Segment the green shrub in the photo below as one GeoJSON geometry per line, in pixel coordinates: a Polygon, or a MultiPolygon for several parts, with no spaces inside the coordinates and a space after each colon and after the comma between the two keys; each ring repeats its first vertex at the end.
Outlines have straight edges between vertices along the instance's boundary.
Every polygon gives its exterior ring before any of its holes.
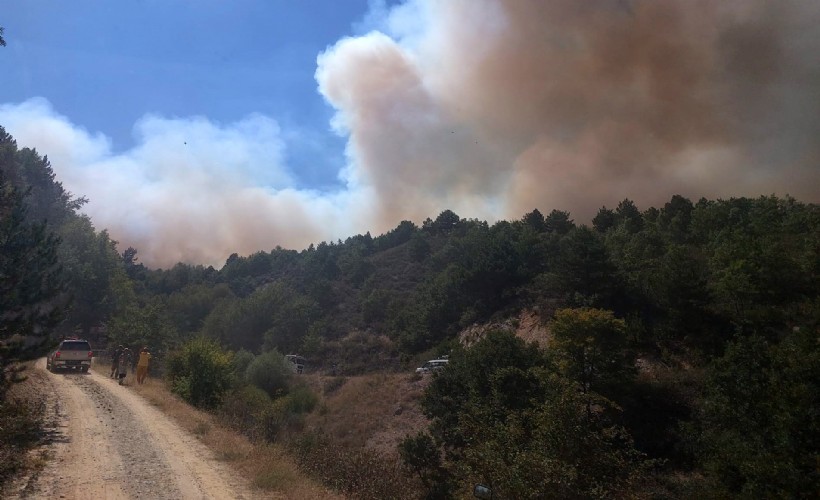
{"type": "Polygon", "coordinates": [[[281,353],[275,350],[271,350],[256,356],[248,366],[245,372],[245,378],[247,382],[263,390],[273,398],[281,396],[287,393],[288,385],[293,373],[289,364],[281,353]]]}
{"type": "Polygon", "coordinates": [[[226,390],[230,387],[232,379],[232,357],[230,352],[223,351],[217,343],[209,339],[203,338],[196,338],[183,345],[181,349],[171,354],[167,363],[167,376],[170,381],[172,390],[194,406],[205,408],[213,408],[219,405],[226,390]]]}
{"type": "Polygon", "coordinates": [[[305,415],[313,410],[318,402],[317,396],[306,386],[297,386],[287,395],[275,400],[260,412],[258,424],[262,435],[267,441],[273,442],[277,440],[285,433],[291,433],[301,431],[304,426],[305,415]]]}
{"type": "Polygon", "coordinates": [[[319,401],[315,393],[308,386],[297,386],[291,390],[291,391],[285,398],[286,409],[291,413],[299,414],[303,414],[311,412],[319,401]]]}
{"type": "Polygon", "coordinates": [[[283,404],[283,400],[279,400],[265,407],[258,416],[258,425],[261,435],[266,441],[275,442],[281,433],[286,427],[288,423],[288,415],[283,404]]]}
{"type": "Polygon", "coordinates": [[[237,374],[239,378],[243,377],[248,367],[254,359],[255,357],[252,352],[245,349],[241,349],[235,353],[233,359],[233,365],[235,373],[237,374]]]}
{"type": "Polygon", "coordinates": [[[258,428],[259,417],[267,407],[271,404],[271,400],[265,391],[254,386],[248,385],[226,393],[219,411],[219,417],[232,428],[253,439],[259,437],[258,428]]]}
{"type": "Polygon", "coordinates": [[[414,471],[424,486],[427,498],[448,498],[452,496],[454,486],[450,475],[443,465],[440,451],[432,437],[428,433],[420,432],[415,436],[408,435],[397,447],[403,463],[414,471]]]}
{"type": "Polygon", "coordinates": [[[318,403],[318,397],[306,386],[297,386],[288,395],[272,400],[265,391],[258,387],[251,385],[247,385],[238,389],[227,393],[219,410],[220,418],[232,427],[250,438],[272,442],[279,440],[285,432],[299,432],[303,427],[305,419],[304,415],[314,409],[318,403]]]}
{"type": "Polygon", "coordinates": [[[175,393],[181,397],[186,401],[191,402],[191,389],[190,378],[191,377],[187,376],[180,375],[175,377],[171,380],[171,390],[175,393]]]}

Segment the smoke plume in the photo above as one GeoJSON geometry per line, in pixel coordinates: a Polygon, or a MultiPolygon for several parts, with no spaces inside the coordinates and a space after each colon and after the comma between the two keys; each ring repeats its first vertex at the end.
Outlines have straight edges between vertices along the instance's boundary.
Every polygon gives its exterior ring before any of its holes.
{"type": "Polygon", "coordinates": [[[415,2],[392,11],[382,23],[392,39],[376,31],[363,37],[343,40],[320,57],[317,75],[322,93],[338,111],[338,126],[350,136],[350,156],[359,177],[376,189],[385,222],[409,216],[418,218],[447,206],[463,216],[517,218],[533,208],[570,210],[579,221],[589,220],[603,203],[611,206],[628,197],[644,207],[666,201],[675,193],[697,198],[788,193],[806,201],[817,201],[820,188],[820,57],[820,4],[815,2],[719,1],[630,1],[432,0],[415,2]]]}
{"type": "Polygon", "coordinates": [[[219,125],[202,118],[172,119],[148,115],[135,126],[138,145],[126,153],[112,154],[106,138],[73,125],[40,100],[0,107],[0,120],[22,145],[34,145],[49,156],[59,177],[69,189],[92,199],[87,209],[98,227],[107,227],[122,244],[136,246],[146,264],[168,266],[178,261],[219,264],[232,252],[246,254],[279,246],[294,248],[368,231],[376,235],[407,219],[417,222],[450,208],[463,217],[491,220],[516,219],[535,208],[569,210],[577,222],[587,222],[599,208],[630,197],[641,208],[664,203],[675,193],[692,198],[790,194],[803,201],[818,202],[820,191],[820,3],[809,0],[666,0],[411,0],[391,9],[376,1],[367,19],[372,32],[340,40],[318,56],[316,77],[321,95],[336,112],[332,127],[347,140],[344,188],[333,194],[300,189],[284,160],[287,144],[276,120],[255,114],[235,124],[219,125]]]}

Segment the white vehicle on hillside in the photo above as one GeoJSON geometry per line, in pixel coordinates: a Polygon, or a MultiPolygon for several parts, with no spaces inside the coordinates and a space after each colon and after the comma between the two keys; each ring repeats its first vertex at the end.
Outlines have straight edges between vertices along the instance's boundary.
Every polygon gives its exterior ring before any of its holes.
{"type": "Polygon", "coordinates": [[[449,360],[446,358],[440,358],[427,361],[420,367],[416,368],[416,373],[419,374],[431,373],[436,372],[442,370],[447,367],[449,360]]]}
{"type": "Polygon", "coordinates": [[[306,361],[304,357],[297,355],[289,354],[285,356],[287,361],[291,364],[291,368],[294,373],[301,374],[304,372],[306,361]]]}

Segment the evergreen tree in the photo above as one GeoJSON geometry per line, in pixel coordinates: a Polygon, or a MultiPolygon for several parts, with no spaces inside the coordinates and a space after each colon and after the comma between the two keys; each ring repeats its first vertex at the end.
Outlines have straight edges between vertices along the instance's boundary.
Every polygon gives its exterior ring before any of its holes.
{"type": "Polygon", "coordinates": [[[17,380],[19,370],[13,363],[41,355],[50,340],[49,334],[62,318],[65,311],[64,302],[64,284],[62,270],[58,258],[59,239],[47,229],[44,223],[33,224],[26,221],[26,207],[21,193],[6,181],[4,168],[0,168],[0,400],[11,381],[17,380]]]}

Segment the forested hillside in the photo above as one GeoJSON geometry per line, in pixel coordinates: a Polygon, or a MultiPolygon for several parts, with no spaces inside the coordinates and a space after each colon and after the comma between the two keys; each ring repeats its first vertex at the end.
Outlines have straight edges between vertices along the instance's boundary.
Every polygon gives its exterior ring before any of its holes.
{"type": "Polygon", "coordinates": [[[661,207],[637,207],[630,199],[600,211],[590,224],[579,224],[559,207],[545,214],[536,209],[517,220],[492,223],[463,218],[448,209],[420,225],[404,220],[384,235],[352,235],[344,241],[320,242],[303,250],[277,248],[245,256],[231,255],[221,269],[181,263],[169,269],[150,269],[140,264],[138,249],[123,249],[81,212],[85,199],[64,190],[44,156],[21,148],[0,127],[0,279],[0,320],[4,381],[10,377],[11,362],[42,351],[12,347],[16,333],[51,340],[68,333],[89,337],[101,344],[148,345],[165,362],[179,392],[200,405],[217,409],[228,400],[243,399],[236,377],[266,392],[266,402],[300,392],[268,376],[283,352],[304,355],[312,372],[347,375],[406,370],[425,355],[450,354],[450,367],[432,381],[422,401],[431,429],[402,443],[401,454],[429,497],[448,497],[475,482],[489,483],[502,498],[650,495],[684,497],[700,492],[718,492],[717,496],[809,496],[820,487],[817,468],[820,361],[820,206],[778,196],[695,201],[676,195],[661,207]],[[517,317],[522,309],[537,311],[551,335],[546,350],[495,331],[470,349],[460,346],[457,334],[469,326],[517,317]],[[201,352],[206,352],[227,378],[215,394],[201,394],[184,375],[201,352]]]}

